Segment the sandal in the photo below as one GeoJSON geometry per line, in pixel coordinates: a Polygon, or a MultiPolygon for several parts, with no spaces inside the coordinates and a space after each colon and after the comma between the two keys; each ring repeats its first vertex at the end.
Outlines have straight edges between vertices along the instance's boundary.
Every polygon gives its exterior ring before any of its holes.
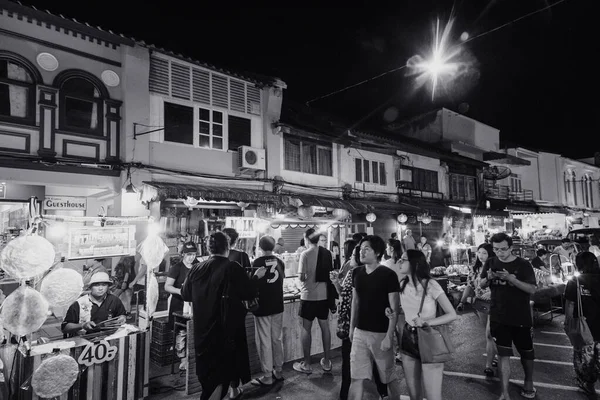
{"type": "Polygon", "coordinates": [[[526,390],[523,388],[520,393],[521,396],[529,399],[533,399],[536,397],[537,389],[534,387],[531,391],[527,390],[526,390]]]}
{"type": "Polygon", "coordinates": [[[272,372],[272,377],[274,381],[284,381],[284,377],[283,377],[280,372],[280,374],[279,378],[275,373],[276,372],[272,372]]]}
{"type": "Polygon", "coordinates": [[[233,397],[229,396],[229,399],[232,400],[241,399],[243,395],[243,390],[240,388],[238,388],[239,392],[237,396],[233,397]]]}
{"type": "Polygon", "coordinates": [[[266,387],[271,386],[274,384],[272,383],[267,383],[261,380],[262,378],[262,377],[260,378],[256,378],[251,380],[250,383],[251,385],[256,386],[261,386],[266,387]]]}
{"type": "Polygon", "coordinates": [[[486,376],[487,377],[492,378],[490,377],[494,377],[494,371],[490,368],[489,367],[484,369],[484,373],[486,376]]]}

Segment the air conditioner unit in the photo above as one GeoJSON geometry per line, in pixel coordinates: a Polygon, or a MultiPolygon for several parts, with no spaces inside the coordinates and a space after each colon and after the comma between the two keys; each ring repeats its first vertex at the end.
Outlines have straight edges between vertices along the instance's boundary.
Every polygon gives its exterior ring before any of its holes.
{"type": "Polygon", "coordinates": [[[247,146],[239,146],[238,149],[238,168],[241,170],[245,170],[264,171],[266,166],[265,155],[265,150],[263,149],[255,148],[247,146]]]}
{"type": "Polygon", "coordinates": [[[412,169],[400,168],[396,170],[395,175],[395,179],[397,183],[412,183],[412,169]]]}

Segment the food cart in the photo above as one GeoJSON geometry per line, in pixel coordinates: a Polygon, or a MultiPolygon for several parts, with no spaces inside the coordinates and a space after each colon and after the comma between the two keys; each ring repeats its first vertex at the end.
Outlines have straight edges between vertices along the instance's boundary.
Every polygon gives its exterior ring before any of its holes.
{"type": "Polygon", "coordinates": [[[136,255],[135,222],[149,222],[147,217],[122,218],[118,217],[64,217],[53,215],[32,215],[30,227],[24,234],[7,243],[0,254],[0,266],[6,274],[0,283],[8,296],[0,299],[0,375],[0,397],[19,400],[32,400],[48,398],[99,400],[103,399],[142,399],[148,395],[149,344],[148,331],[155,306],[153,293],[153,268],[155,255],[145,250],[151,246],[160,249],[151,233],[137,249],[149,266],[147,277],[147,302],[125,324],[82,336],[67,337],[60,331],[60,324],[68,306],[81,297],[85,290],[81,273],[77,268],[81,260],[136,255]],[[59,240],[51,243],[46,237],[54,228],[67,228],[59,240]]]}

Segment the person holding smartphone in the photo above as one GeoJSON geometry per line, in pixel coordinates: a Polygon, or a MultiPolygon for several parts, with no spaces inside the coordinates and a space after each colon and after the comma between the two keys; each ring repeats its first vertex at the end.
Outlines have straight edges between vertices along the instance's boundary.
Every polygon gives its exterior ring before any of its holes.
{"type": "Polygon", "coordinates": [[[502,400],[510,400],[509,389],[510,371],[510,358],[513,354],[512,345],[514,344],[520,355],[525,377],[521,395],[526,398],[535,398],[536,390],[533,385],[534,352],[532,336],[533,332],[530,303],[530,296],[536,291],[536,280],[532,265],[527,261],[512,254],[513,238],[504,233],[496,233],[491,239],[493,250],[496,256],[487,260],[482,270],[480,284],[481,288],[490,287],[491,293],[490,316],[490,331],[497,347],[499,358],[499,369],[502,386],[502,400]]]}

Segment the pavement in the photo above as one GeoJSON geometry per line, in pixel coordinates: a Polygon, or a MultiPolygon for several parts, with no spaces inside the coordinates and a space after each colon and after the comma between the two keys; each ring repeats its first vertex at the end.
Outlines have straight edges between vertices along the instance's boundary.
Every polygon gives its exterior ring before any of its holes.
{"type": "MultiPolygon", "coordinates": [[[[483,373],[485,361],[485,328],[471,310],[465,310],[452,325],[452,336],[457,349],[454,359],[446,363],[443,384],[444,400],[497,400],[501,392],[497,378],[486,378],[483,373]]],[[[562,327],[564,316],[560,315],[552,320],[534,328],[534,345],[536,356],[534,379],[537,395],[536,399],[547,400],[581,400],[590,399],[577,388],[572,363],[572,349],[562,327]]],[[[285,381],[268,388],[256,388],[250,385],[245,385],[243,399],[270,400],[319,399],[338,399],[341,377],[341,356],[337,349],[333,354],[333,373],[323,373],[318,364],[319,357],[313,357],[314,374],[307,376],[293,371],[291,362],[284,366],[285,381]]],[[[168,387],[180,388],[184,381],[178,374],[167,375],[151,380],[151,400],[199,399],[199,395],[187,396],[168,387]]],[[[511,362],[512,372],[511,399],[525,399],[519,395],[523,377],[523,371],[519,360],[516,356],[511,362]]],[[[364,400],[379,400],[372,382],[367,382],[364,400]]],[[[408,400],[408,394],[400,365],[398,365],[403,395],[402,400],[408,400]]]]}

